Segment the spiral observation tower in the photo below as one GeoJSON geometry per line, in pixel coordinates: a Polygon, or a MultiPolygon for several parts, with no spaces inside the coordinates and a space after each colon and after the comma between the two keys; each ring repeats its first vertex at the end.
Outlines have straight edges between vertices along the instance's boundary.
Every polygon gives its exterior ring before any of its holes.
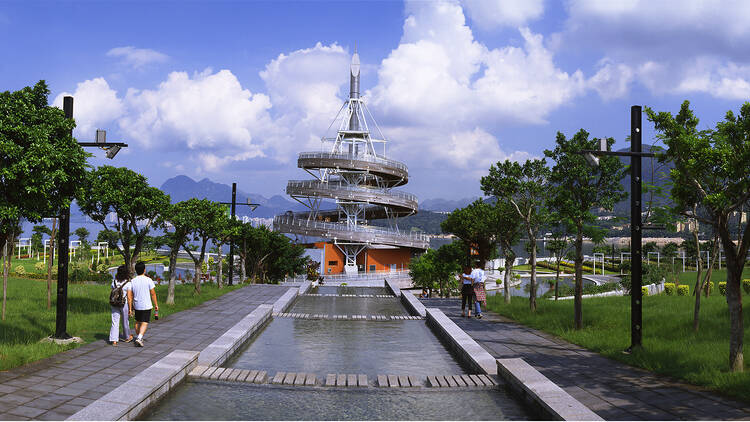
{"type": "Polygon", "coordinates": [[[403,163],[385,157],[386,140],[360,96],[360,66],[359,57],[355,50],[350,67],[350,94],[329,127],[339,124],[335,137],[323,137],[321,152],[301,152],[298,158],[298,166],[315,178],[307,180],[289,180],[285,192],[306,207],[307,211],[275,216],[273,226],[275,231],[301,236],[327,239],[341,251],[344,257],[344,271],[348,274],[358,273],[358,256],[369,248],[405,248],[423,250],[429,247],[428,235],[404,232],[397,227],[399,218],[414,214],[418,208],[417,196],[395,189],[408,183],[408,167],[403,163]],[[388,227],[373,227],[367,223],[377,219],[387,219],[388,227]],[[334,201],[337,207],[330,209],[320,209],[334,201]],[[373,126],[377,131],[379,138],[371,136],[373,126]]]}

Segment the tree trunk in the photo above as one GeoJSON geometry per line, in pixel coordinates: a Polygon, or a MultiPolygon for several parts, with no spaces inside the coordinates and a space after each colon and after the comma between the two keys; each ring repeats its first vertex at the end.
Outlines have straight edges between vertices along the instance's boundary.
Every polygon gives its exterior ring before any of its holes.
{"type": "Polygon", "coordinates": [[[557,302],[559,295],[559,285],[560,267],[561,259],[557,259],[556,273],[555,284],[555,299],[557,302]]]}
{"type": "Polygon", "coordinates": [[[165,303],[170,305],[174,304],[175,291],[176,277],[176,265],[177,255],[179,250],[179,246],[176,248],[172,248],[170,252],[169,269],[170,273],[170,277],[168,285],[168,295],[165,303]]]}
{"type": "Polygon", "coordinates": [[[50,240],[50,258],[47,265],[47,309],[51,309],[51,295],[52,273],[54,254],[55,244],[55,240],[57,233],[57,220],[55,217],[52,222],[52,232],[50,240]]]}
{"type": "Polygon", "coordinates": [[[697,230],[693,230],[692,233],[696,246],[697,256],[698,256],[697,263],[697,267],[696,282],[693,293],[695,297],[694,313],[693,324],[693,329],[696,333],[699,328],[699,317],[700,305],[701,297],[700,299],[701,287],[701,276],[703,264],[701,257],[700,248],[700,244],[697,230]]]}
{"type": "Polygon", "coordinates": [[[194,287],[194,291],[199,294],[200,294],[200,287],[202,275],[202,261],[199,261],[195,263],[194,287]]]}
{"type": "Polygon", "coordinates": [[[504,300],[506,304],[511,303],[510,284],[511,275],[512,269],[512,264],[514,259],[507,255],[505,257],[505,263],[504,286],[504,300]]]}
{"type": "Polygon", "coordinates": [[[530,291],[529,300],[529,304],[531,312],[535,312],[537,308],[536,297],[536,291],[537,287],[536,280],[536,258],[537,250],[535,237],[530,235],[529,240],[531,243],[531,262],[530,260],[531,268],[530,291]]]}
{"type": "Polygon", "coordinates": [[[245,261],[245,257],[244,255],[240,255],[240,262],[241,270],[240,268],[241,274],[241,281],[243,284],[246,280],[246,272],[245,261]]]}
{"type": "Polygon", "coordinates": [[[221,244],[219,244],[218,247],[218,259],[217,280],[217,286],[220,290],[223,287],[222,282],[223,273],[222,256],[221,244]]]}
{"type": "Polygon", "coordinates": [[[6,305],[7,290],[8,270],[8,240],[7,236],[6,236],[3,248],[3,262],[2,260],[3,268],[3,290],[2,313],[2,320],[5,321],[6,305]]]}
{"type": "Polygon", "coordinates": [[[727,253],[727,274],[726,297],[729,309],[730,323],[730,346],[729,363],[731,372],[743,372],[744,368],[743,345],[744,326],[743,321],[742,299],[741,290],[741,279],[745,257],[737,258],[734,253],[727,253]]]}
{"type": "MultiPolygon", "coordinates": [[[[578,226],[577,235],[575,243],[576,256],[575,259],[575,284],[574,307],[574,322],[576,331],[582,329],[582,263],[583,259],[582,252],[582,246],[583,240],[582,227],[578,226]]],[[[631,284],[631,295],[633,286],[631,284]]]]}

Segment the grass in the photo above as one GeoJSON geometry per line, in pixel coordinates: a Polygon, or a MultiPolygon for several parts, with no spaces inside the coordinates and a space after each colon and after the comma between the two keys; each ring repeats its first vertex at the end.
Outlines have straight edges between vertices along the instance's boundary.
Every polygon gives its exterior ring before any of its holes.
{"type": "MultiPolygon", "coordinates": [[[[0,370],[5,370],[48,357],[60,352],[77,347],[77,345],[57,345],[53,343],[40,343],[40,340],[54,333],[55,329],[56,283],[52,286],[52,304],[50,309],[46,309],[46,281],[11,277],[8,281],[6,317],[4,321],[0,321],[0,370]]],[[[87,343],[108,338],[110,325],[109,286],[93,284],[70,284],[68,288],[68,305],[67,332],[74,336],[80,337],[87,343]]],[[[192,284],[177,285],[175,291],[175,305],[166,305],[167,284],[155,286],[160,310],[160,318],[195,306],[241,287],[236,285],[218,289],[215,284],[205,284],[201,286],[201,295],[195,295],[192,284]]]]}
{"type": "MultiPolygon", "coordinates": [[[[706,387],[750,403],[750,372],[746,363],[745,373],[729,373],[729,321],[728,308],[724,297],[719,294],[718,287],[710,297],[701,299],[700,329],[698,333],[692,331],[694,296],[669,296],[663,295],[644,297],[643,306],[643,349],[628,355],[622,353],[630,344],[630,296],[592,298],[583,300],[583,329],[576,331],[573,324],[573,300],[559,301],[539,300],[536,314],[530,313],[527,298],[513,297],[510,305],[504,304],[502,296],[487,297],[489,309],[527,326],[547,332],[616,360],[662,374],[682,379],[692,384],[706,387]]],[[[750,314],[746,309],[743,316],[745,329],[744,344],[750,344],[750,314]]],[[[750,297],[743,292],[745,302],[750,297]]]]}

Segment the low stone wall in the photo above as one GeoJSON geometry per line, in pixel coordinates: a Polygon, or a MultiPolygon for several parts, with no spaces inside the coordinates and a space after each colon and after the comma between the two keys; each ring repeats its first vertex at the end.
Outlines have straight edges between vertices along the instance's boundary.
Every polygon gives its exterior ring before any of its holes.
{"type": "Polygon", "coordinates": [[[198,364],[206,366],[220,366],[230,356],[259,328],[271,317],[272,309],[271,305],[259,305],[259,306],[202,351],[198,359],[198,364]]]}
{"type": "Polygon", "coordinates": [[[385,279],[385,285],[388,290],[395,296],[397,297],[401,296],[401,291],[397,284],[389,279],[385,279]]]}
{"type": "Polygon", "coordinates": [[[298,293],[299,295],[303,295],[307,293],[311,289],[312,283],[310,280],[303,282],[299,287],[299,291],[298,293]]]}
{"type": "Polygon", "coordinates": [[[102,397],[90,404],[71,416],[66,420],[134,420],[150,405],[169,392],[171,388],[180,383],[197,364],[199,353],[194,351],[175,350],[137,375],[102,397]]]}
{"type": "Polygon", "coordinates": [[[285,312],[290,306],[294,300],[297,296],[300,288],[290,288],[287,292],[282,295],[273,305],[273,312],[278,313],[285,312]]]}
{"type": "Polygon", "coordinates": [[[421,317],[426,317],[426,307],[418,300],[416,296],[409,292],[402,292],[401,297],[401,301],[409,312],[413,315],[417,315],[421,317]]]}
{"type": "Polygon", "coordinates": [[[547,416],[554,420],[577,420],[598,421],[605,420],[564,391],[521,358],[514,358],[510,359],[497,359],[497,373],[502,378],[530,405],[538,409],[547,416]]]}
{"type": "Polygon", "coordinates": [[[469,365],[478,372],[490,375],[497,375],[497,368],[495,360],[490,354],[451,320],[438,308],[426,308],[427,323],[436,333],[438,337],[444,339],[452,350],[457,354],[460,359],[469,365]]]}

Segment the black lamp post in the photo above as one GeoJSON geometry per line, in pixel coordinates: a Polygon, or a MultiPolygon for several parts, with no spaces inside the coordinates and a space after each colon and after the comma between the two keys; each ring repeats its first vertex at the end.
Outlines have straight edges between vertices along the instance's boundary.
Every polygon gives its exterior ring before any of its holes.
{"type": "MultiPolygon", "coordinates": [[[[251,207],[251,211],[256,209],[260,204],[251,203],[249,199],[248,199],[247,203],[236,203],[236,183],[232,183],[232,202],[222,202],[220,204],[231,205],[231,214],[230,218],[234,220],[235,214],[235,209],[236,205],[247,205],[251,207]]],[[[234,276],[233,267],[234,245],[234,240],[230,241],[229,266],[229,279],[228,284],[231,285],[233,284],[233,274],[234,276]]]]}
{"type": "MultiPolygon", "coordinates": [[[[64,340],[72,338],[67,332],[67,301],[68,279],[69,251],[70,213],[70,206],[63,208],[60,216],[58,266],[57,292],[56,311],[56,326],[54,338],[64,340]]],[[[113,158],[122,147],[129,146],[123,142],[106,143],[106,132],[102,131],[97,131],[97,142],[79,142],[78,145],[85,147],[97,147],[106,149],[108,158],[113,158]]],[[[73,96],[65,96],[63,99],[63,110],[66,118],[73,119],[73,96]]]]}
{"type": "Polygon", "coordinates": [[[631,106],[631,152],[621,152],[607,151],[605,142],[600,150],[581,150],[580,154],[585,154],[587,161],[594,165],[599,165],[596,156],[630,156],[631,193],[630,197],[631,207],[631,337],[631,345],[625,352],[629,353],[635,348],[642,347],[642,229],[659,228],[658,226],[643,226],[641,213],[642,207],[642,157],[654,157],[655,154],[648,152],[642,152],[642,106],[631,106]]]}

